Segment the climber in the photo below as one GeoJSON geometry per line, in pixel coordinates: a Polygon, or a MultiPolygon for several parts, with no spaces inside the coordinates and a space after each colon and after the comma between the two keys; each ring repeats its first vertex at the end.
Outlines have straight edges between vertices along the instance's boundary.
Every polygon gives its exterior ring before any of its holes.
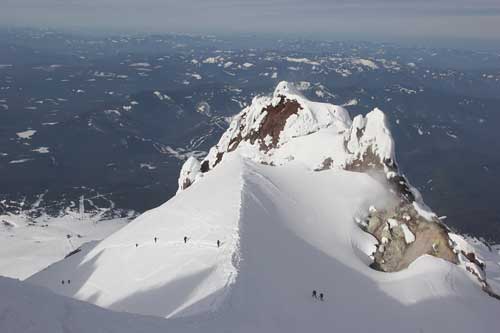
{"type": "Polygon", "coordinates": [[[217,240],[217,246],[219,249],[220,245],[220,240],[217,240]]]}
{"type": "Polygon", "coordinates": [[[138,247],[138,243],[136,243],[136,247],[138,247]]]}
{"type": "Polygon", "coordinates": [[[184,243],[187,243],[188,237],[186,236],[184,236],[184,243]]]}
{"type": "Polygon", "coordinates": [[[312,291],[312,296],[313,298],[317,298],[317,291],[315,290],[312,291]]]}
{"type": "Polygon", "coordinates": [[[154,241],[156,244],[157,241],[157,237],[154,237],[154,241]]]}
{"type": "Polygon", "coordinates": [[[64,286],[64,280],[63,280],[61,282],[64,286]]]}
{"type": "Polygon", "coordinates": [[[68,278],[67,283],[70,284],[70,280],[68,278]]]}
{"type": "Polygon", "coordinates": [[[324,294],[322,293],[320,293],[320,300],[323,301],[324,299],[324,294]]]}

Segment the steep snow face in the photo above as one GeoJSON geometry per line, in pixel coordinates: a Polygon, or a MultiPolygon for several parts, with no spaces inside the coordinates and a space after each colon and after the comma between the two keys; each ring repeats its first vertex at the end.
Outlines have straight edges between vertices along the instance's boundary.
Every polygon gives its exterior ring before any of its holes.
{"type": "Polygon", "coordinates": [[[359,115],[352,122],[348,113],[343,107],[326,103],[312,102],[307,99],[289,82],[280,82],[272,95],[255,97],[250,106],[244,109],[236,116],[216,146],[212,148],[200,166],[190,160],[184,165],[179,181],[179,190],[185,189],[201,176],[199,172],[206,173],[215,167],[227,154],[236,151],[242,156],[258,162],[277,166],[286,164],[293,160],[303,164],[313,171],[330,168],[343,169],[353,169],[379,167],[385,171],[388,177],[392,177],[395,169],[394,143],[383,112],[376,108],[365,117],[359,115]]]}
{"type": "Polygon", "coordinates": [[[350,332],[374,331],[379,332],[449,332],[494,331],[500,324],[500,303],[483,293],[480,286],[463,270],[447,261],[424,255],[402,272],[388,274],[373,270],[366,265],[377,241],[355,225],[354,219],[372,206],[379,210],[392,204],[394,197],[383,185],[364,173],[330,169],[315,173],[301,163],[293,161],[279,168],[260,164],[233,154],[224,159],[219,166],[162,206],[144,215],[95,247],[83,250],[31,278],[29,282],[46,286],[58,293],[86,300],[112,309],[168,317],[166,331],[181,332],[303,332],[308,330],[350,332]],[[311,297],[313,288],[326,296],[323,302],[311,297]],[[61,278],[71,279],[71,285],[61,285],[61,278]],[[218,238],[224,244],[219,248],[215,245],[218,238]],[[185,234],[190,238],[185,245],[182,239],[185,234]],[[155,244],[153,238],[159,236],[159,242],[155,244]]]}

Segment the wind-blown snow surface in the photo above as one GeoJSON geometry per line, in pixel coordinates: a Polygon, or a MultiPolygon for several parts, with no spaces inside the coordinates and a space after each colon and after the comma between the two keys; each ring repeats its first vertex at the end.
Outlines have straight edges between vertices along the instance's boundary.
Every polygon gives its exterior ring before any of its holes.
{"type": "Polygon", "coordinates": [[[382,207],[393,200],[387,190],[367,174],[336,170],[314,172],[296,161],[281,167],[264,166],[231,153],[215,168],[162,206],[146,213],[94,247],[85,249],[31,277],[29,282],[48,287],[58,293],[116,310],[169,317],[168,327],[177,332],[217,332],[221,331],[254,332],[302,332],[311,330],[345,332],[493,332],[500,326],[500,303],[485,294],[463,269],[446,261],[427,256],[421,257],[406,270],[396,273],[383,273],[368,268],[366,254],[371,251],[375,240],[356,226],[352,219],[371,205],[382,207]],[[326,294],[323,302],[311,298],[313,288],[326,294]],[[71,279],[71,285],[61,285],[61,279],[71,279]],[[187,244],[182,243],[184,235],[190,237],[187,244]],[[216,239],[223,241],[220,249],[216,245],[216,239]]]}

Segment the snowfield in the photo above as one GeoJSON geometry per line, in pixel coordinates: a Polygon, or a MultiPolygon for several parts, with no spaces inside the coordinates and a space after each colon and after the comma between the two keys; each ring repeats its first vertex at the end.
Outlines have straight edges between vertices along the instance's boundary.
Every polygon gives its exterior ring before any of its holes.
{"type": "Polygon", "coordinates": [[[428,256],[421,257],[406,270],[396,273],[383,273],[368,268],[366,249],[373,245],[374,239],[357,227],[352,220],[371,205],[381,207],[391,203],[392,197],[382,185],[366,174],[336,170],[313,172],[299,162],[280,167],[264,166],[232,154],[215,169],[163,205],[146,213],[91,249],[85,249],[28,279],[29,283],[45,286],[57,293],[93,303],[114,310],[166,317],[169,328],[176,332],[223,331],[254,332],[303,332],[311,329],[350,332],[372,331],[379,332],[491,332],[500,326],[500,303],[483,292],[478,284],[461,268],[443,260],[428,256]],[[313,288],[325,294],[325,302],[311,298],[313,288]],[[61,285],[61,279],[71,279],[71,285],[61,285]],[[217,238],[222,241],[221,249],[216,246],[217,238]],[[187,244],[182,243],[184,235],[189,237],[187,244]]]}

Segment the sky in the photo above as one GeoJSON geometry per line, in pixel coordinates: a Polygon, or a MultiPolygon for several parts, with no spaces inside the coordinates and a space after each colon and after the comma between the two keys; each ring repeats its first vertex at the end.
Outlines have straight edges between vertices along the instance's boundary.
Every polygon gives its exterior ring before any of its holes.
{"type": "Polygon", "coordinates": [[[248,33],[330,37],[334,39],[439,39],[454,38],[487,40],[500,39],[500,0],[176,0],[0,0],[0,24],[15,26],[34,26],[56,28],[121,31],[132,32],[165,32],[231,34],[248,33]]]}

